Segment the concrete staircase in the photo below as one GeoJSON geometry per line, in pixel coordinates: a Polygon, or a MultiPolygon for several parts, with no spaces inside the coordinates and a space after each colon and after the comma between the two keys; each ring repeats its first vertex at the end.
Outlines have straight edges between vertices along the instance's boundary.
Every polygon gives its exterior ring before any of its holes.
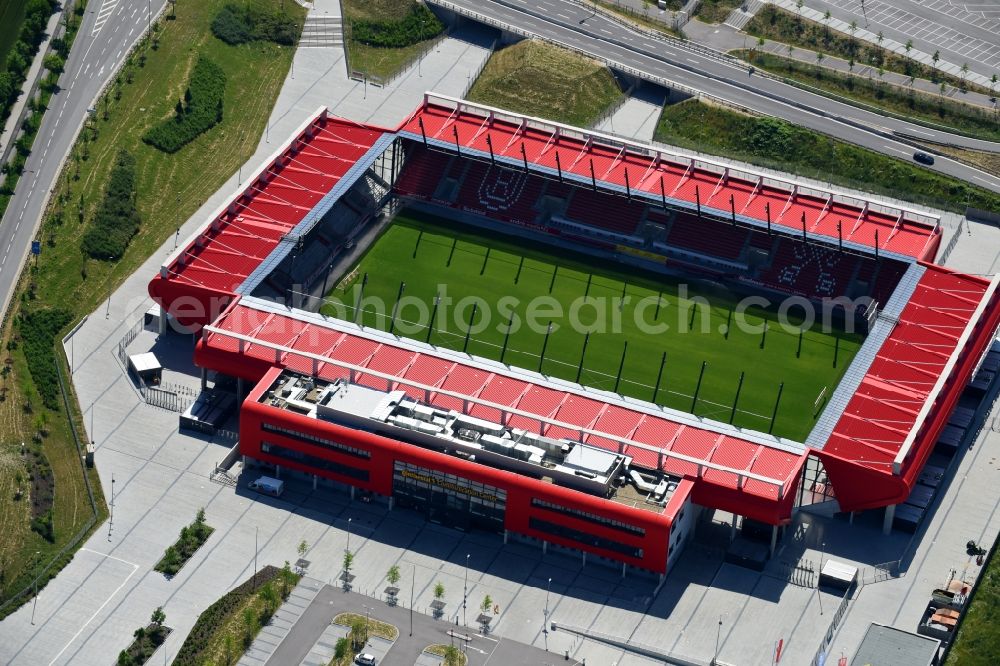
{"type": "Polygon", "coordinates": [[[338,47],[343,45],[343,25],[341,17],[313,15],[309,14],[306,18],[299,43],[299,47],[338,47]]]}
{"type": "Polygon", "coordinates": [[[724,23],[724,24],[737,30],[741,30],[765,4],[760,0],[746,0],[742,6],[732,11],[724,23]]]}

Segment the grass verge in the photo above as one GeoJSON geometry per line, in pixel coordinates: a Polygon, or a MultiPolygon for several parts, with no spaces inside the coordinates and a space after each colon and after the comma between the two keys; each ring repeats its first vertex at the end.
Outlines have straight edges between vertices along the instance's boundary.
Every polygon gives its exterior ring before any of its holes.
{"type": "Polygon", "coordinates": [[[777,169],[855,189],[892,197],[955,212],[964,212],[966,205],[987,209],[1000,209],[1000,196],[982,188],[922,168],[916,165],[825,136],[778,119],[751,116],[692,100],[664,107],[655,135],[656,141],[743,161],[760,166],[777,169]]]}
{"type": "Polygon", "coordinates": [[[25,17],[27,0],[9,0],[0,4],[0,63],[5,62],[9,50],[17,40],[25,17]]]}
{"type": "Polygon", "coordinates": [[[963,135],[995,141],[1000,140],[1000,117],[992,110],[947,98],[865,77],[836,71],[828,68],[781,56],[748,50],[737,50],[733,55],[751,62],[757,67],[839,98],[875,107],[894,117],[945,128],[963,135]]]}
{"type": "Polygon", "coordinates": [[[525,40],[493,53],[467,96],[470,100],[520,113],[585,127],[598,120],[603,113],[622,98],[623,94],[614,77],[603,64],[574,52],[537,40],[525,40]]]}
{"type": "Polygon", "coordinates": [[[386,640],[393,641],[399,636],[399,632],[398,628],[391,624],[366,615],[348,612],[338,614],[331,622],[351,627],[359,625],[363,625],[368,636],[375,636],[386,640]]]}
{"type": "Polygon", "coordinates": [[[351,70],[379,80],[387,80],[407,66],[424,51],[431,47],[443,32],[445,28],[428,9],[414,0],[342,0],[345,23],[345,43],[351,70]]]}
{"type": "Polygon", "coordinates": [[[455,645],[434,644],[426,647],[424,651],[443,659],[442,666],[465,666],[468,662],[467,656],[460,651],[455,645]]]}
{"type": "Polygon", "coordinates": [[[1000,177],[1000,153],[989,152],[970,150],[935,144],[928,144],[927,147],[931,150],[951,157],[981,169],[993,175],[1000,177]]]}
{"type": "MultiPolygon", "coordinates": [[[[265,42],[232,47],[213,37],[208,26],[224,0],[208,0],[183,6],[175,21],[164,21],[157,37],[158,49],[128,58],[121,76],[98,105],[99,112],[82,133],[57,183],[40,231],[44,249],[36,266],[27,267],[12,301],[8,322],[29,312],[63,306],[72,312],[74,321],[93,310],[188,218],[253,152],[290,65],[293,50],[265,42]],[[225,70],[230,82],[226,89],[224,121],[171,156],[142,143],[141,135],[173,107],[199,54],[210,57],[225,70]],[[110,263],[84,259],[79,244],[98,205],[116,156],[124,148],[136,157],[137,206],[144,223],[119,262],[110,263]]],[[[3,378],[0,405],[0,493],[0,583],[4,600],[24,589],[91,518],[81,465],[70,429],[71,418],[83,434],[83,420],[71,395],[72,413],[45,407],[30,374],[18,329],[8,323],[1,339],[6,351],[5,366],[12,368],[3,378]],[[43,423],[48,434],[39,444],[51,468],[54,487],[53,519],[55,540],[52,544],[30,530],[31,517],[28,502],[14,500],[18,472],[27,473],[20,454],[20,441],[32,442],[43,423]]],[[[49,573],[54,575],[73,555],[64,552],[49,573]]],[[[97,474],[88,471],[98,501],[103,508],[97,474]]],[[[65,377],[71,375],[61,352],[57,355],[65,377]]],[[[285,11],[305,14],[296,4],[287,2],[285,11]]],[[[281,0],[255,0],[276,9],[281,0]]]]}
{"type": "Polygon", "coordinates": [[[746,33],[770,40],[818,51],[854,62],[918,78],[928,79],[936,83],[944,83],[964,90],[968,89],[985,94],[991,92],[984,87],[968,83],[961,78],[943,72],[935,67],[925,65],[913,59],[888,51],[880,46],[859,40],[772,5],[767,5],[743,28],[746,33]]]}
{"type": "MultiPolygon", "coordinates": [[[[762,335],[737,329],[724,332],[737,297],[628,268],[621,273],[586,256],[555,249],[526,249],[524,241],[490,234],[432,216],[404,210],[366,254],[352,275],[355,282],[369,275],[363,297],[384,302],[383,315],[366,304],[363,323],[436,345],[494,359],[570,381],[650,401],[677,409],[720,420],[729,420],[740,371],[747,371],[734,423],[758,430],[768,429],[779,383],[785,383],[774,433],[801,440],[812,426],[813,403],[823,386],[833,389],[861,342],[856,336],[835,336],[815,328],[804,333],[801,354],[797,355],[798,337],[774,324],[774,313],[751,307],[746,316],[747,323],[772,322],[762,349],[762,335]],[[429,337],[427,326],[437,293],[444,293],[456,307],[437,310],[429,337]],[[407,303],[390,323],[400,284],[404,280],[407,303]],[[476,331],[465,340],[473,299],[480,303],[473,322],[476,331]],[[507,336],[505,329],[511,315],[521,324],[507,336]],[[699,378],[703,360],[708,363],[702,382],[699,378]],[[660,362],[664,353],[668,355],[661,373],[660,362]],[[692,407],[698,384],[698,403],[692,407]],[[545,334],[551,320],[553,332],[545,334]]],[[[339,312],[328,304],[325,313],[353,319],[354,282],[336,287],[329,297],[347,305],[339,312]]]]}
{"type": "Polygon", "coordinates": [[[993,549],[973,593],[973,598],[966,611],[957,634],[947,654],[945,666],[992,666],[996,661],[996,656],[1000,654],[1000,633],[997,629],[1000,624],[1000,558],[996,557],[997,543],[993,549]]]}
{"type": "Polygon", "coordinates": [[[702,22],[712,24],[718,24],[724,22],[731,12],[738,7],[742,5],[744,0],[701,0],[694,13],[695,17],[702,22]]]}

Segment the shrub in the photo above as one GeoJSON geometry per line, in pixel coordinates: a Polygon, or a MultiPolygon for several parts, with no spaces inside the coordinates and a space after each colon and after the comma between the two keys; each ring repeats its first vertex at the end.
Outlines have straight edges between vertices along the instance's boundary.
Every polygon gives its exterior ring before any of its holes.
{"type": "Polygon", "coordinates": [[[183,99],[177,102],[173,118],[162,121],[148,130],[143,137],[144,142],[166,153],[174,153],[222,120],[223,116],[223,103],[226,81],[225,73],[219,66],[207,58],[201,57],[196,63],[183,99]]]}
{"type": "Polygon", "coordinates": [[[54,350],[55,338],[59,331],[71,321],[72,313],[68,310],[60,308],[52,308],[26,312],[21,315],[19,328],[24,347],[24,353],[32,379],[45,407],[53,410],[58,409],[59,386],[55,368],[56,358],[54,350]]]}
{"type": "Polygon", "coordinates": [[[369,46],[388,48],[398,48],[412,45],[440,34],[445,27],[425,5],[415,4],[409,13],[402,20],[394,21],[368,20],[356,20],[351,25],[351,35],[354,40],[369,46]]]}
{"type": "Polygon", "coordinates": [[[153,569],[169,576],[175,575],[194,554],[207,540],[214,530],[205,523],[204,510],[200,509],[193,523],[182,528],[177,541],[166,549],[164,555],[153,569]]]}
{"type": "Polygon", "coordinates": [[[110,173],[104,196],[95,214],[93,222],[83,236],[81,243],[83,252],[96,259],[105,260],[116,260],[121,258],[133,236],[137,233],[141,220],[135,206],[136,178],[134,156],[124,151],[120,151],[110,173]]]}
{"type": "Polygon", "coordinates": [[[222,7],[216,15],[211,25],[212,32],[218,38],[230,45],[236,45],[254,41],[270,41],[285,45],[293,45],[298,37],[299,25],[292,17],[277,11],[270,11],[264,8],[227,4],[222,7]]]}
{"type": "Polygon", "coordinates": [[[30,524],[30,528],[52,544],[55,540],[52,511],[51,509],[43,514],[33,519],[30,524]]]}

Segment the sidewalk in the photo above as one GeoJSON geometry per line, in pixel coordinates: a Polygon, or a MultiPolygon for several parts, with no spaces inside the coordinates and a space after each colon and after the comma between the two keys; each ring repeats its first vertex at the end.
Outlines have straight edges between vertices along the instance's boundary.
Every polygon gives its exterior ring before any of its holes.
{"type": "MultiPolygon", "coordinates": [[[[750,49],[757,48],[757,38],[737,30],[725,24],[709,25],[692,20],[684,30],[690,39],[724,52],[740,49],[750,49]]],[[[994,107],[988,95],[972,92],[961,93],[957,88],[948,86],[949,91],[945,96],[992,110],[994,107]]],[[[847,60],[824,54],[823,67],[846,74],[851,72],[847,60]]],[[[805,63],[816,64],[816,51],[795,46],[790,57],[805,63]]],[[[910,77],[886,70],[882,78],[885,82],[905,88],[910,88],[910,77]]],[[[939,85],[925,79],[917,78],[912,85],[916,90],[935,95],[940,95],[939,85]]],[[[763,48],[766,52],[785,57],[789,57],[787,45],[774,41],[766,41],[763,48]]],[[[852,74],[871,78],[877,77],[877,68],[856,63],[852,74]]]]}
{"type": "Polygon", "coordinates": [[[22,121],[21,115],[29,99],[33,96],[32,92],[41,75],[44,59],[48,51],[50,43],[54,36],[65,7],[61,11],[50,16],[45,32],[48,37],[41,43],[29,69],[19,95],[11,110],[0,137],[0,164],[5,164],[9,156],[7,152],[19,133],[18,129],[22,121]]]}

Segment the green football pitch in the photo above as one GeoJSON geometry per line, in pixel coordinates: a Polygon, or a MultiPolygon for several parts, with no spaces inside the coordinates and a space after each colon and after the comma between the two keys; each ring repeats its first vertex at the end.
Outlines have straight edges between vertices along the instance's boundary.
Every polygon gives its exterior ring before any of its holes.
{"type": "Polygon", "coordinates": [[[819,324],[801,332],[779,324],[776,307],[741,306],[733,294],[702,282],[686,283],[518,238],[497,235],[405,209],[368,250],[360,262],[328,293],[323,313],[353,320],[361,297],[362,324],[400,335],[523,368],[722,421],[802,441],[814,424],[816,415],[856,353],[862,341],[860,335],[821,330],[819,324]]]}

